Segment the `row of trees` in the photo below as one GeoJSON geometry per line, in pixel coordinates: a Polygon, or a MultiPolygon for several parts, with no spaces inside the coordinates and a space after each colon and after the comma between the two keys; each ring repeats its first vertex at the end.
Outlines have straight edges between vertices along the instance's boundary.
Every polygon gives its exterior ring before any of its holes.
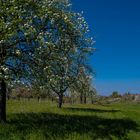
{"type": "Polygon", "coordinates": [[[92,46],[94,42],[93,39],[88,36],[88,26],[83,17],[82,14],[71,11],[71,5],[68,0],[5,0],[7,1],[1,0],[0,3],[0,46],[0,121],[6,121],[6,91],[7,85],[12,85],[16,83],[16,82],[33,87],[37,90],[44,87],[51,90],[57,94],[59,98],[59,106],[61,109],[64,94],[68,89],[75,90],[78,92],[84,92],[84,89],[89,88],[90,82],[90,76],[93,72],[92,71],[87,63],[88,56],[92,54],[94,50],[92,46]],[[79,88],[80,85],[83,88],[79,88]],[[83,90],[77,91],[79,89],[83,90]]]}
{"type": "MultiPolygon", "coordinates": [[[[29,101],[33,99],[33,100],[37,100],[40,104],[41,100],[43,101],[47,101],[58,102],[58,98],[57,94],[50,89],[43,88],[43,87],[37,90],[32,87],[28,87],[25,85],[17,84],[12,87],[13,88],[8,88],[7,91],[7,100],[14,99],[23,101],[25,100],[29,101]]],[[[79,90],[74,90],[69,88],[64,94],[63,103],[75,104],[76,103],[84,104],[89,103],[95,103],[96,94],[96,90],[95,89],[90,87],[90,88],[86,90],[84,88],[84,92],[78,92],[81,91],[83,90],[81,89],[78,91],[79,90]]]]}

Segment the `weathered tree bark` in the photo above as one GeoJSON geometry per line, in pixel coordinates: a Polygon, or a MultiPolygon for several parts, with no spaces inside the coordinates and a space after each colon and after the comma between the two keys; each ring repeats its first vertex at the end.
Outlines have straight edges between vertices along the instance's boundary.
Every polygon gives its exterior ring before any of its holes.
{"type": "Polygon", "coordinates": [[[2,80],[0,84],[0,122],[6,122],[6,84],[4,80],[2,80]]]}
{"type": "Polygon", "coordinates": [[[59,94],[58,107],[61,108],[62,108],[63,98],[63,94],[59,94]]]}

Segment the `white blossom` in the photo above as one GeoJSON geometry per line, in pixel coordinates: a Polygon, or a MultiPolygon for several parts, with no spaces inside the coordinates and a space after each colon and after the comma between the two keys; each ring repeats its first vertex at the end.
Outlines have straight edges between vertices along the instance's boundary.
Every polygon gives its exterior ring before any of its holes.
{"type": "Polygon", "coordinates": [[[19,55],[21,54],[20,50],[16,50],[16,54],[19,55]]]}

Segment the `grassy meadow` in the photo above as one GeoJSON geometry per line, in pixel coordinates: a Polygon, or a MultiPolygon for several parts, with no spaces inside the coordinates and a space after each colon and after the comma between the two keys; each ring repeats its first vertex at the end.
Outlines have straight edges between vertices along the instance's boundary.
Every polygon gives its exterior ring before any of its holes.
{"type": "Polygon", "coordinates": [[[140,140],[140,104],[129,103],[124,103],[109,105],[103,105],[105,106],[97,105],[74,105],[64,104],[62,109],[58,109],[56,104],[47,101],[43,101],[39,103],[35,100],[27,101],[20,101],[10,100],[7,104],[7,124],[0,124],[0,140],[140,140]]]}

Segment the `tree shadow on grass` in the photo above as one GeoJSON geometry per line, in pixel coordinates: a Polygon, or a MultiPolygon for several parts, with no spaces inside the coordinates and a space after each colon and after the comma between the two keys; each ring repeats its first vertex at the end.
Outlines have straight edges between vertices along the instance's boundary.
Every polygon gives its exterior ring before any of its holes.
{"type": "Polygon", "coordinates": [[[45,138],[46,139],[55,139],[57,138],[62,140],[65,139],[65,135],[69,136],[74,133],[77,133],[82,136],[82,135],[86,134],[87,135],[92,139],[90,140],[103,139],[111,140],[112,136],[116,137],[119,139],[124,138],[122,139],[127,139],[127,135],[130,130],[134,131],[138,131],[137,129],[138,125],[133,121],[128,119],[110,119],[102,118],[95,116],[85,116],[67,115],[63,115],[48,113],[28,113],[26,114],[15,114],[12,119],[8,122],[8,125],[10,125],[12,131],[9,130],[9,133],[15,134],[18,133],[22,133],[25,138],[28,135],[33,132],[39,131],[45,138]]]}
{"type": "Polygon", "coordinates": [[[111,113],[120,112],[120,110],[115,110],[111,109],[113,110],[109,110],[105,109],[107,110],[102,109],[98,109],[88,108],[78,108],[72,107],[68,107],[63,109],[71,111],[77,111],[75,112],[79,111],[82,112],[80,111],[85,112],[93,112],[97,113],[95,112],[100,113],[111,113]]]}

